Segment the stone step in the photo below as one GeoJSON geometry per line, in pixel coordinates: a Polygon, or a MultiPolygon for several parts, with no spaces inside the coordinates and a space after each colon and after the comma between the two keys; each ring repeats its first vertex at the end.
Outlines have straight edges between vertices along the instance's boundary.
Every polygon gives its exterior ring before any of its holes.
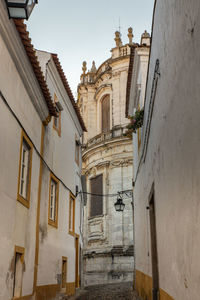
{"type": "Polygon", "coordinates": [[[133,283],[121,283],[117,284],[113,284],[101,285],[91,286],[81,290],[79,290],[78,294],[72,297],[62,299],[77,300],[127,300],[139,300],[139,299],[135,291],[133,291],[132,284],[133,283]]]}

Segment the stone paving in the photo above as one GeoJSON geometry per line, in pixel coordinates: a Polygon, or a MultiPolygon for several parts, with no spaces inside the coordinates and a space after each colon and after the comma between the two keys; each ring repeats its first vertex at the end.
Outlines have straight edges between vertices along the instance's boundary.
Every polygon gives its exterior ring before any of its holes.
{"type": "Polygon", "coordinates": [[[132,285],[132,283],[119,283],[117,284],[100,285],[84,288],[86,289],[79,290],[75,296],[66,298],[64,299],[73,300],[119,300],[140,300],[137,295],[133,290],[132,285]]]}

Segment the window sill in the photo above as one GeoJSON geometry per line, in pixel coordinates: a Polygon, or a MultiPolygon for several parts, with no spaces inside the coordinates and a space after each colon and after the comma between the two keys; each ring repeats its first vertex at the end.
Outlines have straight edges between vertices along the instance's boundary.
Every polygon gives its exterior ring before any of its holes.
{"type": "Polygon", "coordinates": [[[97,218],[101,218],[105,216],[103,215],[104,214],[100,215],[88,217],[88,220],[92,220],[97,218]]]}
{"type": "Polygon", "coordinates": [[[49,219],[48,222],[48,224],[52,226],[53,227],[58,228],[58,226],[57,221],[53,221],[49,219]]]}
{"type": "Polygon", "coordinates": [[[24,198],[19,194],[18,193],[17,200],[18,201],[24,206],[27,208],[31,207],[30,206],[30,201],[29,200],[24,198]]]}
{"type": "Polygon", "coordinates": [[[69,231],[68,234],[74,237],[75,236],[75,232],[73,231],[69,231]]]}

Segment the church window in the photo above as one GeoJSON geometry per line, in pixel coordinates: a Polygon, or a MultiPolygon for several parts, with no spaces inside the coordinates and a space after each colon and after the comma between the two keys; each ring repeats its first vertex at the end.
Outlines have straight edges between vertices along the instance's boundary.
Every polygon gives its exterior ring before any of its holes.
{"type": "Polygon", "coordinates": [[[104,132],[108,132],[110,129],[110,97],[111,96],[107,95],[103,98],[102,103],[102,130],[103,134],[104,132]]]}
{"type": "Polygon", "coordinates": [[[90,212],[90,216],[93,217],[98,216],[103,214],[103,198],[102,193],[103,195],[103,178],[102,174],[101,174],[90,180],[91,186],[91,199],[90,212]]]}

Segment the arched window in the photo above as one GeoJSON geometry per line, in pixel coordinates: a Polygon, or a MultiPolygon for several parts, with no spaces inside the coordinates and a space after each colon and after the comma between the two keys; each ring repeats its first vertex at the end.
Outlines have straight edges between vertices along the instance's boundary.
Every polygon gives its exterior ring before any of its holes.
{"type": "Polygon", "coordinates": [[[102,132],[108,132],[110,129],[110,97],[111,96],[107,95],[103,98],[102,103],[102,119],[101,117],[102,121],[102,132]]]}

